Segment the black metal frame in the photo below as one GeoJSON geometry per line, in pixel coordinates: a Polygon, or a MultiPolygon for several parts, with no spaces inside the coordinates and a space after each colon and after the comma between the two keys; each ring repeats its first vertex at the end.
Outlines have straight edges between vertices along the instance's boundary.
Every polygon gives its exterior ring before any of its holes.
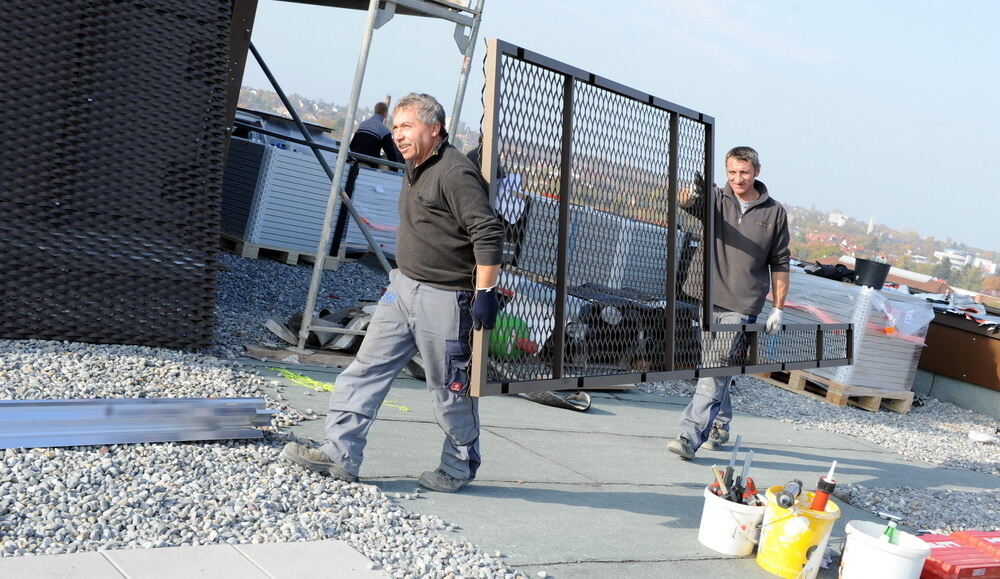
{"type": "Polygon", "coordinates": [[[712,324],[712,273],[714,266],[714,204],[709,202],[714,194],[713,177],[714,118],[497,39],[491,39],[488,44],[484,98],[482,169],[484,178],[489,182],[491,199],[496,199],[499,184],[493,177],[499,164],[499,144],[502,71],[501,59],[513,58],[563,77],[563,109],[559,166],[558,229],[555,274],[554,332],[552,338],[551,378],[537,380],[489,381],[486,368],[490,365],[486,334],[474,337],[473,396],[602,387],[639,382],[823,367],[850,364],[852,359],[853,327],[849,324],[792,324],[782,327],[785,332],[815,333],[815,360],[784,362],[767,362],[760,354],[758,340],[764,329],[762,324],[726,325],[712,324]],[[597,376],[567,376],[563,363],[566,346],[563,330],[567,321],[567,254],[569,250],[570,210],[573,182],[572,171],[574,90],[578,83],[590,85],[669,113],[670,123],[667,243],[666,332],[666,370],[624,372],[597,376]],[[679,121],[683,117],[704,126],[704,162],[701,170],[704,177],[706,200],[702,226],[704,292],[701,305],[701,328],[703,332],[736,331],[743,333],[750,343],[746,363],[737,366],[677,369],[674,348],[676,333],[677,274],[678,196],[679,121]],[[844,335],[844,356],[825,360],[826,336],[832,332],[844,335]]]}

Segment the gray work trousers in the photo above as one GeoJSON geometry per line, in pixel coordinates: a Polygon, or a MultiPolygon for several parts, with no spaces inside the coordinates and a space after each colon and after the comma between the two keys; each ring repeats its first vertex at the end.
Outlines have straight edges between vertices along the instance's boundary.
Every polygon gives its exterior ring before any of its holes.
{"type": "MultiPolygon", "coordinates": [[[[734,380],[734,376],[720,376],[716,377],[703,377],[698,380],[695,393],[691,401],[683,412],[679,424],[679,436],[685,438],[696,451],[708,438],[713,424],[717,424],[721,429],[728,429],[732,416],[730,390],[734,380]]],[[[702,332],[702,367],[706,368],[739,365],[745,354],[748,344],[740,332],[719,332],[716,336],[708,337],[702,332]]],[[[757,315],[745,315],[715,307],[713,311],[713,324],[751,324],[756,322],[757,315]]]]}
{"type": "MultiPolygon", "coordinates": [[[[351,473],[357,475],[361,465],[368,432],[395,377],[418,351],[421,355],[436,419],[445,436],[439,468],[455,478],[473,479],[480,464],[478,398],[467,396],[471,353],[471,291],[447,291],[416,282],[396,269],[389,274],[390,284],[380,301],[355,360],[337,378],[326,418],[326,442],[320,447],[330,458],[351,473]]],[[[399,444],[409,444],[413,441],[399,440],[399,444]]]]}

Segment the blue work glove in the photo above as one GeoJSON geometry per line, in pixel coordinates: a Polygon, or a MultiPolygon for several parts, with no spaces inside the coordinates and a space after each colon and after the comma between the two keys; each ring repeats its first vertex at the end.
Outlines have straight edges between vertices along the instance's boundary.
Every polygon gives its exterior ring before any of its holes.
{"type": "Polygon", "coordinates": [[[489,289],[478,289],[475,294],[471,310],[473,321],[473,329],[478,330],[483,328],[491,330],[495,327],[496,320],[499,308],[499,301],[494,287],[489,289]]]}

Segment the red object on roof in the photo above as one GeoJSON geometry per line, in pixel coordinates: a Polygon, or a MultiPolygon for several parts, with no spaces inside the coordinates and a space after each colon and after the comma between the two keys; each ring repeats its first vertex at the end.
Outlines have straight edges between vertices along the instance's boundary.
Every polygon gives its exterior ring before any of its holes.
{"type": "Polygon", "coordinates": [[[918,537],[931,545],[931,554],[925,562],[920,579],[959,579],[972,578],[993,579],[1000,578],[1000,559],[996,554],[979,549],[978,545],[984,543],[991,548],[995,547],[989,540],[995,538],[1000,539],[1000,532],[967,531],[948,535],[923,535],[918,537]]]}

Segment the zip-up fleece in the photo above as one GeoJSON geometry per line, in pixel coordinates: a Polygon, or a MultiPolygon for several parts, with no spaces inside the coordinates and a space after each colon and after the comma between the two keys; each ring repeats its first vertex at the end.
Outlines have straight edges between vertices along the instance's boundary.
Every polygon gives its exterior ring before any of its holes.
{"type": "MultiPolygon", "coordinates": [[[[770,197],[764,184],[758,180],[753,185],[760,195],[743,214],[739,202],[729,184],[715,195],[715,261],[713,302],[715,306],[746,315],[759,315],[770,286],[770,272],[789,272],[790,252],[788,248],[789,238],[786,213],[782,205],[770,197]]],[[[700,286],[700,275],[689,276],[686,284],[700,286]]],[[[693,287],[685,290],[697,296],[700,292],[693,287]]]]}
{"type": "Polygon", "coordinates": [[[504,230],[489,202],[488,190],[478,170],[467,157],[446,142],[442,142],[425,162],[415,168],[411,162],[406,162],[406,174],[398,205],[400,223],[397,233],[397,266],[407,277],[440,289],[453,290],[474,290],[474,269],[476,265],[500,265],[504,230]]]}

